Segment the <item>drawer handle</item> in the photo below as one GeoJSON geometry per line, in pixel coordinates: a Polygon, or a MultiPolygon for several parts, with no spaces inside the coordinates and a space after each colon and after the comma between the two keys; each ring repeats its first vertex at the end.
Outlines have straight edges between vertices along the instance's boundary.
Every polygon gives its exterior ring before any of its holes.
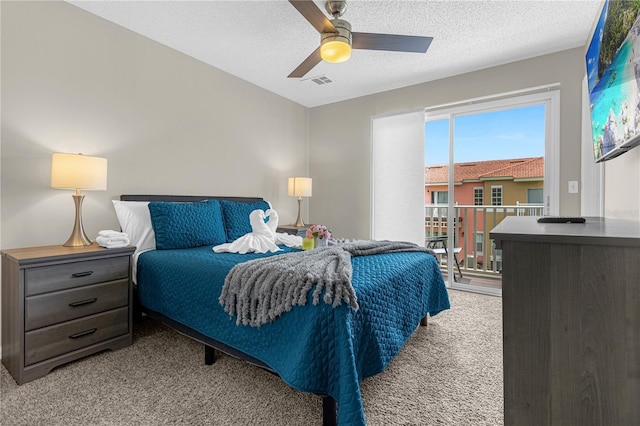
{"type": "Polygon", "coordinates": [[[72,276],[73,278],[77,278],[82,277],[89,276],[93,274],[93,271],[87,271],[83,272],[73,273],[72,276]]]}
{"type": "Polygon", "coordinates": [[[93,329],[88,330],[74,334],[69,336],[70,339],[75,339],[79,338],[95,333],[97,330],[97,328],[93,328],[93,329]]]}
{"type": "Polygon", "coordinates": [[[72,307],[77,307],[93,303],[97,301],[97,298],[90,298],[92,299],[88,299],[71,303],[69,303],[69,306],[72,307]]]}

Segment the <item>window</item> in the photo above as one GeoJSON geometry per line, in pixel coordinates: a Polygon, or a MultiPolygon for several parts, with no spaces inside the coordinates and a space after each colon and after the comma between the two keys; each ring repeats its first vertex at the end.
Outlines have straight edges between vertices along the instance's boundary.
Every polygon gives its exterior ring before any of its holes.
{"type": "MultiPolygon", "coordinates": [[[[432,191],[432,204],[439,204],[444,205],[448,204],[448,191],[432,191]]],[[[447,207],[443,207],[441,212],[439,208],[433,208],[433,217],[446,217],[447,211],[447,207]]]]}
{"type": "Polygon", "coordinates": [[[503,204],[502,197],[502,188],[501,184],[496,186],[492,186],[491,189],[491,205],[496,206],[500,206],[503,204]]]}
{"type": "Polygon", "coordinates": [[[530,188],[532,189],[527,189],[527,203],[532,204],[543,204],[543,188],[530,188]]]}
{"type": "Polygon", "coordinates": [[[432,203],[435,204],[448,204],[448,192],[446,191],[433,191],[432,194],[432,203]]]}
{"type": "Polygon", "coordinates": [[[483,205],[484,201],[483,194],[483,187],[474,187],[474,204],[475,206],[479,206],[483,205]]]}
{"type": "Polygon", "coordinates": [[[484,239],[484,232],[476,232],[475,235],[475,249],[476,255],[482,255],[483,253],[484,239]]]}

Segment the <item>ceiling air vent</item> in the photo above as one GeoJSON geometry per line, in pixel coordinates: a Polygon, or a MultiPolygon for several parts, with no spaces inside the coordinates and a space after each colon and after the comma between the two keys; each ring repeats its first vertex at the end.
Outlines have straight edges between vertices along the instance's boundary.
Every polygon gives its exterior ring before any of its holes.
{"type": "Polygon", "coordinates": [[[312,81],[319,85],[327,84],[332,82],[332,80],[327,77],[323,75],[318,77],[312,78],[312,81]]]}

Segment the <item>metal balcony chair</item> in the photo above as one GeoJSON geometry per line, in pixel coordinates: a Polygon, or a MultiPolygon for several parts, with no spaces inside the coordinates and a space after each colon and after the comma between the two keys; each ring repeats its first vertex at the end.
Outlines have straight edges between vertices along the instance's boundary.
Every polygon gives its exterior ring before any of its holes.
{"type": "MultiPolygon", "coordinates": [[[[447,239],[449,238],[446,236],[439,236],[439,237],[426,238],[426,247],[432,249],[436,255],[440,255],[444,254],[448,258],[447,239]]],[[[461,271],[457,255],[462,249],[459,247],[455,247],[454,250],[453,255],[460,279],[462,279],[463,275],[461,271]]],[[[458,281],[456,278],[454,271],[454,281],[458,281]]]]}

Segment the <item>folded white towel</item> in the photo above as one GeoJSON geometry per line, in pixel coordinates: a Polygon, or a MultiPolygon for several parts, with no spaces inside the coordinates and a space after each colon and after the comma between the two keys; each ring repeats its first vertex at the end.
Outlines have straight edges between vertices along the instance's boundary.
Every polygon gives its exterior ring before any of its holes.
{"type": "Polygon", "coordinates": [[[117,237],[105,237],[100,235],[96,238],[96,242],[101,246],[107,248],[116,248],[129,246],[130,242],[129,238],[125,236],[117,237]]]}
{"type": "Polygon", "coordinates": [[[125,233],[112,230],[100,230],[98,234],[99,236],[111,238],[114,237],[127,237],[129,236],[125,233]]]}

